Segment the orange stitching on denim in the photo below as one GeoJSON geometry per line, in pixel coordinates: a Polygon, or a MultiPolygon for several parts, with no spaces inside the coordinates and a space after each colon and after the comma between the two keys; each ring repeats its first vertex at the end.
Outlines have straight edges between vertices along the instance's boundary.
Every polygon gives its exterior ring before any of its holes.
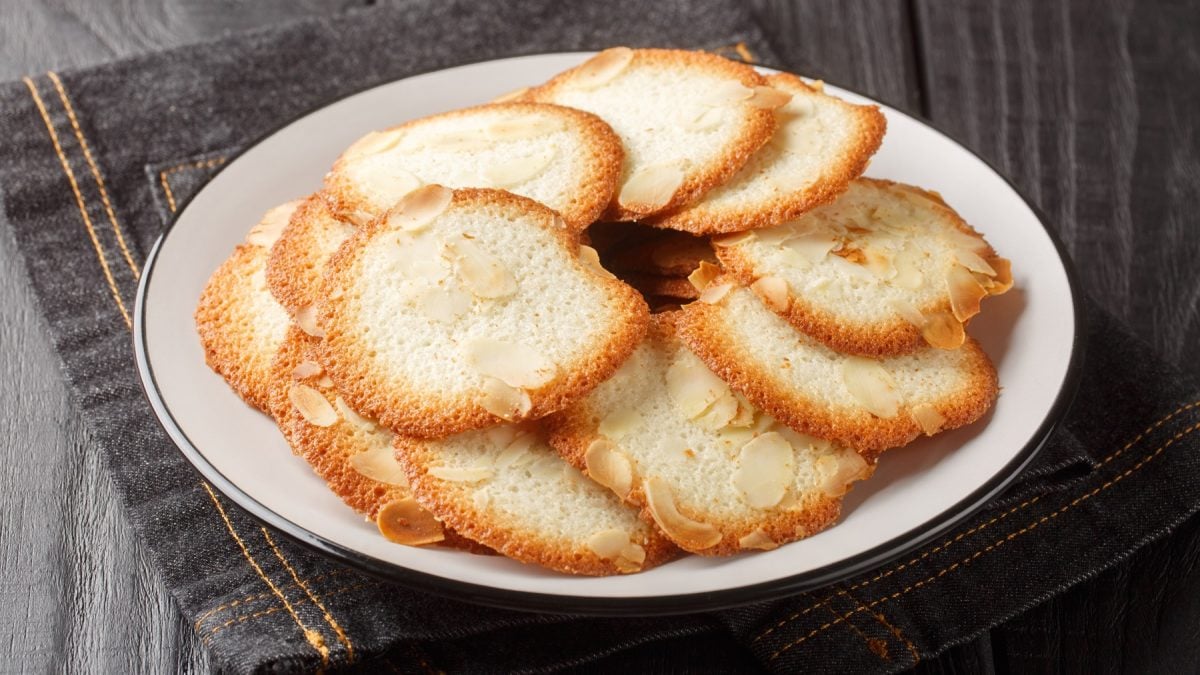
{"type": "MultiPolygon", "coordinates": [[[[873,601],[862,609],[868,611],[879,605],[901,597],[942,577],[1028,532],[1053,519],[1138,471],[1176,442],[1200,429],[1200,423],[1196,423],[1178,433],[1150,454],[1144,457],[1133,466],[1103,484],[1080,496],[1055,511],[1045,515],[1015,532],[1011,533],[969,556],[942,569],[929,577],[892,594],[873,601]]],[[[844,618],[826,624],[782,647],[771,655],[768,661],[773,661],[785,652],[833,625],[846,619],[844,618]]],[[[864,610],[853,610],[852,614],[864,610]]]]}
{"type": "Polygon", "coordinates": [[[49,71],[48,75],[55,87],[67,113],[69,120],[97,186],[103,204],[117,240],[118,245],[131,271],[136,279],[140,278],[140,271],[134,261],[125,241],[122,230],[115,215],[115,211],[110,201],[104,181],[80,127],[74,109],[59,77],[54,71],[49,71]]]}
{"type": "Polygon", "coordinates": [[[331,615],[329,611],[320,601],[312,590],[300,577],[288,560],[283,556],[265,527],[260,527],[262,534],[276,556],[288,571],[296,583],[305,593],[315,606],[321,610],[325,620],[335,632],[338,638],[346,647],[348,662],[352,663],[355,659],[353,645],[339,624],[331,615]]]}
{"type": "Polygon", "coordinates": [[[213,157],[208,159],[182,163],[161,170],[159,175],[160,183],[169,206],[171,213],[177,212],[177,205],[173,192],[170,186],[169,176],[185,169],[194,168],[211,168],[221,164],[227,161],[227,157],[223,156],[213,157]]]}
{"type": "MultiPolygon", "coordinates": [[[[253,594],[236,599],[209,610],[199,615],[194,622],[194,627],[198,632],[201,628],[201,625],[205,619],[224,610],[266,598],[273,597],[273,593],[269,593],[253,594]]],[[[338,570],[312,578],[309,582],[316,582],[336,576],[349,573],[349,570],[338,570]]],[[[292,585],[281,586],[281,588],[290,588],[292,585]]]]}
{"type": "MultiPolygon", "coordinates": [[[[1045,495],[1038,495],[980,525],[963,532],[935,547],[908,561],[877,575],[871,579],[860,582],[849,587],[850,591],[865,587],[919,562],[968,536],[983,530],[1002,519],[1039,501],[1045,495]]],[[[1109,455],[1099,463],[1101,467],[1106,465],[1132,447],[1148,435],[1175,417],[1200,405],[1200,400],[1182,405],[1172,412],[1149,426],[1122,447],[1109,455]]],[[[795,613],[766,630],[753,640],[752,644],[761,640],[779,628],[823,605],[831,600],[834,596],[830,595],[805,610],[795,613]]]]}
{"type": "MultiPolygon", "coordinates": [[[[214,635],[234,625],[249,621],[259,617],[275,613],[286,609],[280,605],[251,614],[232,618],[214,627],[206,634],[200,637],[201,642],[207,646],[214,635]]],[[[326,595],[327,599],[357,590],[381,584],[381,581],[370,581],[334,590],[326,595]]],[[[308,600],[298,600],[295,605],[300,606],[307,604],[308,600]]]]}
{"type": "Polygon", "coordinates": [[[49,134],[55,150],[75,197],[78,206],[112,295],[127,326],[132,327],[130,315],[126,308],[108,264],[103,248],[99,241],[75,176],[64,153],[57,134],[43,101],[34,82],[28,77],[24,77],[23,81],[28,88],[49,134]]]}
{"type": "Polygon", "coordinates": [[[921,660],[919,652],[915,646],[899,629],[886,619],[882,612],[873,612],[867,609],[859,598],[852,595],[846,590],[839,590],[839,594],[846,596],[855,602],[861,610],[868,611],[877,621],[894,635],[898,639],[903,642],[913,657],[913,662],[909,667],[915,667],[921,660]]]}
{"type": "MultiPolygon", "coordinates": [[[[880,658],[882,660],[891,660],[887,657],[885,648],[884,654],[880,654],[872,645],[872,639],[867,636],[859,627],[847,619],[844,622],[852,631],[860,637],[868,651],[880,658]]],[[[830,605],[824,605],[828,612],[836,619],[840,616],[830,605]]],[[[848,613],[845,618],[849,616],[848,613]]]]}
{"type": "Polygon", "coordinates": [[[318,633],[306,627],[287,598],[267,576],[257,562],[250,554],[244,542],[235,529],[212,489],[205,481],[202,484],[227,527],[246,559],[261,578],[282,602],[284,607],[289,613],[310,645],[321,655],[323,666],[328,666],[329,651],[322,638],[318,633]]]}

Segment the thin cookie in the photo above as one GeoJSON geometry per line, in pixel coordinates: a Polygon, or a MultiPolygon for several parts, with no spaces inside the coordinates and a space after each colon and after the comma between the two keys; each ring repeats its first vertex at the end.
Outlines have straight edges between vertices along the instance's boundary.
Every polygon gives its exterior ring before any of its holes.
{"type": "Polygon", "coordinates": [[[996,370],[975,339],[968,338],[961,348],[953,350],[927,348],[910,354],[877,360],[837,353],[802,334],[766,306],[753,292],[720,276],[701,293],[701,299],[682,308],[677,325],[682,340],[714,372],[761,409],[797,431],[845,444],[872,458],[885,449],[906,444],[923,433],[928,435],[969,424],[982,416],[996,400],[998,389],[996,370]]]}
{"type": "Polygon", "coordinates": [[[858,178],[839,199],[784,225],[718,239],[715,243],[723,267],[756,292],[773,309],[801,331],[837,351],[875,357],[910,353],[929,345],[946,349],[957,349],[967,338],[963,327],[979,310],[984,297],[1004,293],[1012,286],[1011,265],[937,195],[915,187],[883,180],[858,178]]]}
{"type": "Polygon", "coordinates": [[[620,140],[604,121],[586,112],[549,104],[519,102],[484,105],[419,119],[363,137],[342,154],[325,179],[324,193],[338,217],[361,226],[384,211],[407,193],[426,183],[458,188],[501,188],[532,199],[558,211],[573,231],[581,231],[597,219],[614,194],[623,156],[620,140]]]}
{"type": "Polygon", "coordinates": [[[269,250],[300,202],[291,202],[269,210],[209,279],[200,297],[194,317],[207,364],[225,379],[241,398],[259,410],[268,412],[270,403],[270,364],[283,341],[289,324],[289,317],[268,289],[265,272],[269,250]]]}
{"type": "Polygon", "coordinates": [[[854,105],[824,93],[822,88],[809,85],[795,75],[781,73],[767,77],[767,84],[791,98],[786,104],[776,109],[777,129],[772,137],[736,175],[707,193],[698,202],[647,221],[655,226],[702,234],[726,233],[766,227],[793,219],[817,206],[830,202],[845,190],[849,182],[861,174],[880,145],[886,129],[886,120],[876,106],[854,105]]]}
{"type": "Polygon", "coordinates": [[[753,407],[743,396],[736,394],[676,338],[671,314],[657,314],[644,342],[616,374],[577,404],[544,420],[553,446],[574,466],[624,499],[640,507],[678,547],[703,555],[728,555],[749,549],[769,549],[817,533],[836,522],[842,498],[853,482],[868,477],[875,468],[853,450],[794,432],[753,407]]]}
{"type": "Polygon", "coordinates": [[[639,518],[636,510],[622,503],[606,489],[584,477],[551,449],[536,424],[528,423],[467,432],[439,440],[396,439],[396,457],[405,470],[418,500],[455,530],[516,560],[572,574],[601,575],[639,572],[672,559],[677,551],[657,530],[639,518]]]}
{"type": "Polygon", "coordinates": [[[272,365],[271,413],[295,454],[305,460],[343,502],[376,523],[383,535],[393,542],[415,546],[436,544],[485,553],[486,548],[454,532],[414,502],[407,477],[395,459],[392,433],[351,409],[333,387],[333,383],[315,360],[318,341],[292,326],[272,365]]]}
{"type": "Polygon", "coordinates": [[[356,409],[403,435],[431,438],[510,421],[538,418],[565,406],[607,378],[636,347],[648,324],[648,308],[638,293],[602,269],[592,248],[584,247],[553,211],[531,200],[498,190],[454,190],[428,185],[410,194],[391,210],[350,237],[329,262],[320,302],[323,363],[345,398],[356,409]]]}
{"type": "Polygon", "coordinates": [[[605,216],[609,220],[638,220],[690,204],[734,175],[771,136],[776,126],[772,109],[787,101],[752,68],[712,54],[688,51],[617,47],[606,50],[523,95],[528,99],[565,105],[592,112],[608,123],[620,137],[626,153],[617,194],[605,216]]]}
{"type": "Polygon", "coordinates": [[[279,238],[271,248],[267,264],[266,275],[271,292],[304,331],[313,331],[315,324],[315,308],[325,264],[341,244],[354,230],[353,226],[337,217],[325,199],[319,193],[306,198],[292,215],[279,238]]]}

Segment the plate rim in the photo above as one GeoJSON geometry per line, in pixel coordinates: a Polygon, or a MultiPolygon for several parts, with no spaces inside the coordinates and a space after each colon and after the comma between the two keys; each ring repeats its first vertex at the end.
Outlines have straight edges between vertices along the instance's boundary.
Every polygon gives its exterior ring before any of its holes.
{"type": "MultiPolygon", "coordinates": [[[[1067,413],[1078,389],[1084,352],[1085,315],[1077,272],[1063,242],[1048,225],[1046,215],[993,163],[924,116],[900,110],[854,88],[829,79],[821,80],[907,117],[946,138],[982,163],[1003,181],[1030,210],[1050,240],[1066,275],[1074,322],[1070,356],[1062,382],[1051,405],[1028,443],[1006,464],[975,490],[932,518],[863,552],[817,568],[769,581],[722,590],[655,596],[585,596],[512,590],[433,575],[379,559],[326,539],[268,508],[221,473],[188,438],[161,397],[153,368],[148,360],[145,326],[145,299],[161,247],[193,200],[220,174],[242,156],[296,121],[360,94],[418,76],[456,68],[517,58],[594,53],[586,51],[545,51],[468,62],[421,71],[370,86],[318,104],[256,136],[237,151],[200,188],[181,203],[145,258],[135,300],[132,339],[140,386],[158,422],[188,463],[212,486],[255,519],[324,556],[377,577],[456,600],[517,611],[552,613],[571,613],[596,616],[671,615],[723,609],[786,597],[823,587],[886,564],[918,548],[981,510],[993,497],[1004,491],[1039,453],[1067,413]]],[[[751,66],[788,71],[769,63],[756,63],[751,66]]]]}

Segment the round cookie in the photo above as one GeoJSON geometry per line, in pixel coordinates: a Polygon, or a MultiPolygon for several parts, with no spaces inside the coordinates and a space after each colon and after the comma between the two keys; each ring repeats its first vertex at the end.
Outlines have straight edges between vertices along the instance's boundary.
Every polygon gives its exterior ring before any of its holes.
{"type": "Polygon", "coordinates": [[[772,108],[785,102],[752,67],[711,54],[690,51],[615,47],[602,52],[577,67],[564,72],[524,94],[527,99],[570,106],[596,114],[614,129],[626,150],[618,191],[605,217],[611,220],[639,220],[690,204],[734,175],[771,136],[776,127],[772,108]]]}
{"type": "Polygon", "coordinates": [[[986,241],[934,193],[890,181],[860,178],[838,199],[783,225],[717,239],[714,246],[723,267],[761,296],[766,303],[797,328],[836,351],[875,357],[910,353],[930,345],[952,350],[965,341],[964,325],[979,311],[982,298],[1006,292],[1012,285],[1010,263],[996,254],[986,241]]]}
{"type": "Polygon", "coordinates": [[[341,244],[353,232],[354,227],[337,217],[322,195],[318,193],[306,198],[293,213],[282,233],[270,250],[266,271],[269,288],[276,299],[303,329],[311,329],[315,319],[314,309],[323,275],[324,265],[341,244]]]}
{"type": "Polygon", "coordinates": [[[300,202],[290,202],[270,210],[209,279],[200,297],[194,316],[207,364],[225,379],[238,395],[255,408],[267,412],[270,404],[270,364],[283,341],[289,324],[288,314],[271,294],[265,277],[268,252],[300,202]]]}
{"type": "Polygon", "coordinates": [[[701,299],[682,308],[677,324],[681,339],[710,369],[760,409],[797,431],[842,443],[872,458],[884,449],[904,445],[919,436],[966,425],[980,418],[994,402],[998,393],[996,370],[975,340],[968,337],[960,349],[946,350],[929,347],[910,354],[874,360],[835,352],[799,332],[769,308],[751,291],[720,276],[701,292],[701,299]]]}
{"type": "Polygon", "coordinates": [[[316,361],[318,341],[294,326],[289,331],[272,365],[271,412],[285,438],[295,453],[310,465],[314,471],[344,503],[378,524],[384,535],[397,543],[413,545],[439,544],[476,552],[491,551],[443,526],[430,514],[404,520],[423,525],[422,529],[400,526],[386,519],[390,510],[413,500],[407,477],[395,459],[392,433],[352,410],[338,394],[331,381],[316,361]]]}
{"type": "Polygon", "coordinates": [[[585,112],[560,106],[527,102],[515,102],[484,105],[419,119],[363,137],[341,155],[325,179],[324,193],[338,217],[358,225],[365,224],[421,184],[439,184],[454,188],[500,188],[533,199],[559,212],[572,230],[581,231],[597,219],[614,194],[624,152],[619,139],[604,121],[585,112]]]}
{"type": "Polygon", "coordinates": [[[699,201],[648,221],[655,226],[703,234],[734,232],[769,226],[790,220],[815,207],[833,200],[846,189],[847,184],[862,173],[881,142],[886,128],[886,120],[877,107],[854,105],[824,93],[820,85],[810,86],[794,74],[780,73],[766,77],[769,86],[790,96],[790,101],[775,110],[777,129],[769,142],[757,151],[737,174],[705,194],[699,201]]]}
{"type": "Polygon", "coordinates": [[[531,200],[501,191],[427,186],[412,193],[378,219],[353,234],[328,263],[320,302],[323,364],[350,405],[402,435],[430,438],[509,421],[538,418],[565,406],[607,378],[636,347],[648,324],[648,308],[638,293],[597,266],[594,250],[578,245],[578,239],[552,210],[531,200]]]}
{"type": "Polygon", "coordinates": [[[419,501],[455,530],[513,559],[572,574],[599,575],[639,572],[673,558],[678,551],[652,526],[639,518],[636,509],[624,504],[605,488],[587,479],[550,448],[536,422],[471,431],[438,440],[396,439],[396,458],[404,468],[419,501]]]}
{"type": "Polygon", "coordinates": [[[749,549],[768,549],[814,534],[834,523],[840,512],[841,497],[853,482],[870,476],[874,467],[850,449],[796,433],[761,412],[721,381],[675,337],[673,313],[655,315],[646,339],[617,373],[578,403],[545,419],[551,443],[574,466],[624,499],[640,507],[678,547],[703,555],[728,555],[749,549]]]}

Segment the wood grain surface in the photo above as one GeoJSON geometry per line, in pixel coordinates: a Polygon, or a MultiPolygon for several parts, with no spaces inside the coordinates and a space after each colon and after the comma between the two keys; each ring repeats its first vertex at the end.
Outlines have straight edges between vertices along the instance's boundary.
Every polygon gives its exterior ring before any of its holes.
{"type": "MultiPolygon", "coordinates": [[[[1200,130],[1200,8],[1186,0],[1136,3],[1126,0],[948,2],[884,0],[835,1],[754,0],[751,4],[781,54],[805,73],[862,90],[906,111],[924,114],[998,166],[1046,215],[1070,248],[1087,288],[1169,358],[1200,376],[1200,130]]],[[[207,671],[209,662],[133,538],[108,478],[74,415],[9,232],[0,234],[0,436],[6,455],[0,470],[0,636],[0,669],[4,671],[131,672],[207,671]]],[[[1147,547],[1112,570],[919,667],[925,673],[1034,672],[1195,672],[1200,657],[1200,520],[1193,519],[1168,538],[1147,547]]],[[[0,0],[0,79],[68,68],[365,4],[348,0],[0,0]]]]}

